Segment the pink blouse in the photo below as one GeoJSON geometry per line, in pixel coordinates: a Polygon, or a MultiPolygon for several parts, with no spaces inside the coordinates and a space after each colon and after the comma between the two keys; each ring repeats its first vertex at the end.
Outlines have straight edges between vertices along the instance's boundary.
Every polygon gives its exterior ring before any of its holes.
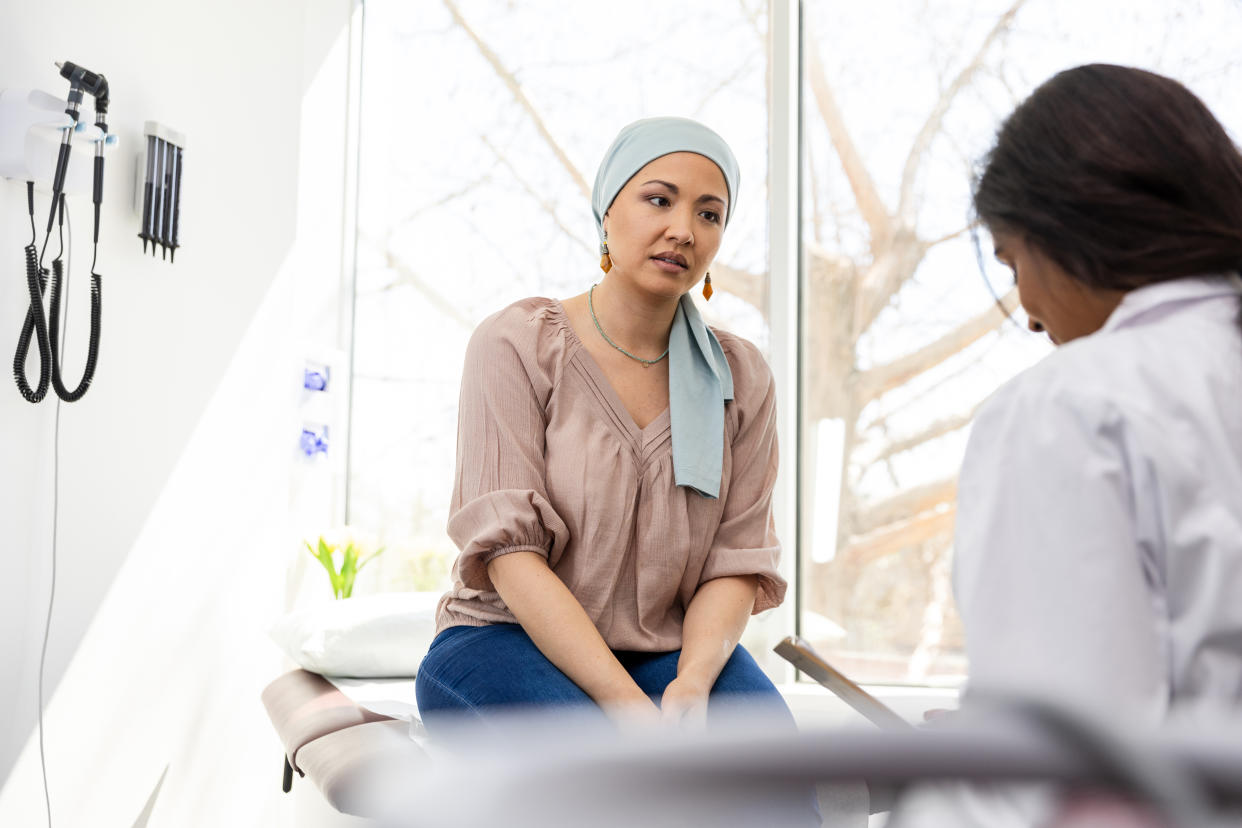
{"type": "Polygon", "coordinates": [[[700,584],[721,576],[758,575],[756,613],[781,604],[787,585],[778,573],[779,552],[771,506],[778,461],[774,380],[758,349],[745,340],[714,328],[733,373],[735,399],[726,405],[721,497],[713,500],[674,483],[668,409],[641,430],[572,329],[559,301],[530,297],[487,318],[474,333],[467,350],[460,397],[457,463],[448,532],[461,551],[453,569],[454,585],[438,604],[438,629],[516,621],[494,589],[487,572],[488,561],[514,551],[536,551],[571,590],[611,649],[654,652],[680,649],[684,614],[700,584]]]}

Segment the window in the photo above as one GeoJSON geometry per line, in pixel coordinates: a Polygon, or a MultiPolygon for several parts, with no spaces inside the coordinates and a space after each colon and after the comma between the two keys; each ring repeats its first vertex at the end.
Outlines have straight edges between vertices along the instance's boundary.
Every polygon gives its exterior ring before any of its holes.
{"type": "Polygon", "coordinates": [[[719,131],[736,151],[741,169],[741,195],[712,272],[715,296],[701,307],[707,320],[766,344],[767,220],[765,186],[767,157],[766,6],[760,1],[721,6],[702,0],[673,4],[652,0],[621,5],[482,2],[409,3],[372,0],[367,4],[364,53],[354,398],[351,440],[350,523],[382,531],[388,550],[378,562],[389,588],[442,588],[456,549],[445,533],[454,466],[457,396],[465,347],[474,326],[509,303],[530,295],[564,298],[581,293],[602,276],[589,195],[597,164],[620,128],[639,117],[674,114],[697,118],[719,131]]]}
{"type": "Polygon", "coordinates": [[[1040,82],[1062,69],[1096,60],[1142,66],[1177,77],[1199,92],[1225,121],[1240,114],[1227,89],[1239,79],[1231,54],[1242,16],[1227,3],[1082,4],[1058,0],[842,4],[816,1],[805,3],[803,229],[805,263],[803,361],[801,632],[845,671],[865,681],[959,683],[966,671],[960,622],[954,609],[950,581],[956,477],[973,413],[991,390],[1051,350],[1044,337],[1028,334],[1020,309],[1011,323],[996,309],[998,296],[1010,310],[1017,305],[1012,276],[992,259],[990,238],[972,241],[968,211],[972,166],[985,154],[1003,117],[1040,82]]]}
{"type": "MultiPolygon", "coordinates": [[[[784,535],[787,556],[798,555],[799,632],[861,680],[956,684],[967,670],[950,585],[955,478],[974,410],[999,384],[1048,352],[1047,344],[998,312],[993,294],[1014,309],[1012,279],[992,258],[990,239],[972,240],[968,214],[970,174],[1002,119],[1035,85],[1059,69],[1096,59],[1146,66],[1186,81],[1236,131],[1242,113],[1230,94],[1242,72],[1230,52],[1242,38],[1242,13],[1227,0],[1149,0],[1121,6],[1054,0],[833,3],[811,0],[801,4],[803,53],[801,388],[779,388],[782,401],[801,399],[799,447],[799,532],[784,535]]],[[[483,318],[525,295],[567,297],[585,291],[600,275],[588,195],[597,163],[619,128],[637,117],[675,113],[704,120],[730,141],[742,166],[741,198],[712,273],[717,295],[703,308],[709,320],[769,348],[768,152],[790,135],[768,135],[768,4],[762,0],[578,4],[461,0],[430,4],[369,0],[366,5],[349,520],[383,535],[388,549],[377,564],[387,589],[443,589],[456,549],[444,533],[455,458],[456,404],[464,348],[473,329],[483,318]]],[[[751,629],[751,649],[760,660],[793,623],[792,613],[751,629]]]]}

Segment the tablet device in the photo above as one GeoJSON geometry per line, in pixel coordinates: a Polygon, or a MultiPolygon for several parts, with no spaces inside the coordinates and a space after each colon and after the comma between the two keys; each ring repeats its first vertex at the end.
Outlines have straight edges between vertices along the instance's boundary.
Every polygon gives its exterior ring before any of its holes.
{"type": "Polygon", "coordinates": [[[908,730],[913,727],[890,708],[843,674],[836,670],[805,641],[798,636],[788,636],[773,648],[775,652],[839,697],[867,719],[883,729],[908,730]]]}

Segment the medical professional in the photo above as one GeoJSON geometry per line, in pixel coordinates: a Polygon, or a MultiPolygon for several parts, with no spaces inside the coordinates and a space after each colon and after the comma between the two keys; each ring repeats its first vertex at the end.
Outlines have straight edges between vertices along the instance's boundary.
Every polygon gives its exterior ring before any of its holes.
{"type": "Polygon", "coordinates": [[[438,634],[417,675],[418,702],[430,730],[451,713],[476,718],[502,709],[560,706],[586,707],[612,716],[699,722],[706,717],[710,699],[746,697],[792,720],[778,692],[738,641],[750,615],[778,605],[785,595],[771,506],[778,459],[773,375],[756,347],[738,336],[706,326],[688,293],[700,283],[709,298],[710,268],[738,198],[739,166],[724,139],[700,123],[680,118],[654,118],[627,125],[608,149],[595,181],[592,203],[602,254],[590,288],[569,299],[530,298],[506,307],[480,324],[468,347],[461,389],[456,476],[448,530],[461,551],[453,570],[454,584],[438,606],[438,634]]]}
{"type": "MultiPolygon", "coordinates": [[[[1043,84],[1006,119],[974,189],[974,210],[993,237],[996,257],[1012,270],[1031,330],[1047,335],[1058,349],[1004,386],[981,408],[970,437],[959,485],[954,580],[970,664],[966,704],[975,691],[1038,693],[1086,706],[1126,729],[1238,712],[1242,697],[1242,239],[1242,155],[1207,107],[1180,83],[1147,71],[1111,65],[1087,65],[1062,72],[1043,84]]],[[[909,799],[900,825],[1040,824],[1061,806],[1047,790],[1011,799],[1008,808],[981,812],[983,800],[909,799]]]]}

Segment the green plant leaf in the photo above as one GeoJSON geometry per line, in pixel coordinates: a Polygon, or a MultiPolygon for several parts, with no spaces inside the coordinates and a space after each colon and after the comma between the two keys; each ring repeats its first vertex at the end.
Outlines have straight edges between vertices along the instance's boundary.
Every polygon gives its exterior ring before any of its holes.
{"type": "Polygon", "coordinates": [[[317,559],[329,574],[329,576],[335,575],[335,566],[332,560],[330,552],[326,554],[322,544],[319,551],[314,550],[308,543],[307,546],[313,557],[317,559]]]}
{"type": "Polygon", "coordinates": [[[311,546],[309,542],[305,542],[308,550],[320,563],[328,574],[334,597],[340,598],[343,584],[343,579],[337,571],[332,555],[333,549],[320,537],[317,549],[311,546]]]}
{"type": "Polygon", "coordinates": [[[340,574],[342,586],[342,593],[340,597],[345,598],[351,597],[355,578],[357,573],[357,550],[351,542],[347,547],[344,553],[340,574]]]}
{"type": "Polygon", "coordinates": [[[357,570],[361,571],[363,567],[381,554],[385,549],[385,547],[381,547],[364,559],[357,565],[357,570]]]}

